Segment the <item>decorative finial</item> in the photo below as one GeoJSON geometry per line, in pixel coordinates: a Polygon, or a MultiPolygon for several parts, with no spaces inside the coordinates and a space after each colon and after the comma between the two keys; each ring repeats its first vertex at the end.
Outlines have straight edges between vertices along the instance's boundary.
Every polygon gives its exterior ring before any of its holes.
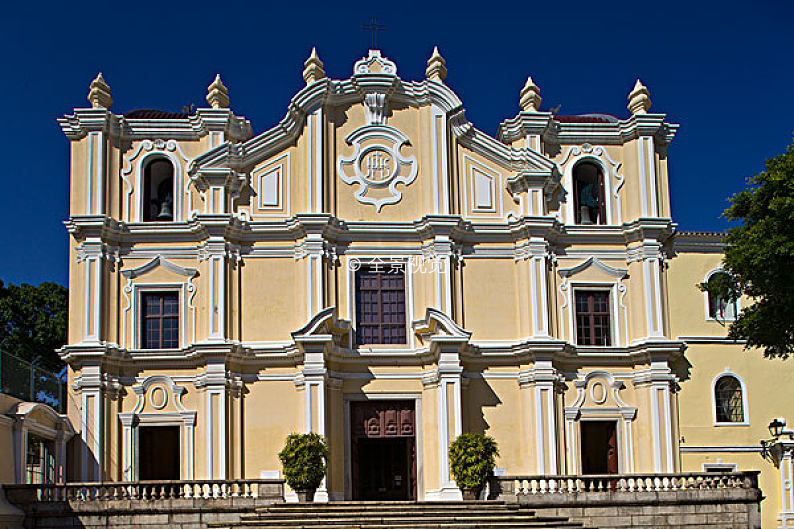
{"type": "Polygon", "coordinates": [[[228,108],[230,100],[229,99],[227,87],[223,84],[221,79],[220,74],[216,74],[216,78],[214,80],[208,87],[208,92],[206,98],[211,107],[215,109],[228,108]]]}
{"type": "Polygon", "coordinates": [[[628,96],[629,102],[627,107],[632,114],[646,114],[651,106],[651,101],[648,90],[638,78],[635,85],[635,86],[628,96]]]}
{"type": "Polygon", "coordinates": [[[520,93],[520,106],[524,112],[537,112],[542,100],[539,87],[535,84],[530,75],[520,93]]]}
{"type": "Polygon", "coordinates": [[[440,54],[437,47],[434,47],[433,53],[427,62],[426,73],[426,78],[437,81],[443,82],[447,76],[447,71],[445,59],[440,54]]]}
{"type": "Polygon", "coordinates": [[[326,77],[326,74],[324,70],[324,66],[318,55],[315,47],[313,47],[309,57],[304,64],[303,78],[307,85],[311,84],[326,77]]]}
{"type": "Polygon", "coordinates": [[[91,83],[89,93],[87,98],[93,108],[109,108],[113,101],[111,95],[111,89],[104,79],[101,72],[97,76],[91,83]]]}

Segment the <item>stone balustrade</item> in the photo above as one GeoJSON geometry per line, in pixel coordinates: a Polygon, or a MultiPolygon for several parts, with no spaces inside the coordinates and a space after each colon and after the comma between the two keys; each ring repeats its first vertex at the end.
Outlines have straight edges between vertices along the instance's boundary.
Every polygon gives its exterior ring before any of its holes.
{"type": "Polygon", "coordinates": [[[139,500],[213,499],[242,498],[282,500],[284,492],[284,481],[269,479],[233,479],[227,480],[138,481],[134,482],[98,482],[47,484],[9,485],[4,486],[7,497],[13,503],[22,504],[30,502],[79,502],[102,501],[139,500]]]}
{"type": "Polygon", "coordinates": [[[599,529],[625,529],[629,527],[640,527],[672,529],[760,529],[760,503],[762,495],[758,485],[758,471],[728,473],[631,474],[603,475],[525,476],[495,476],[489,485],[489,498],[531,506],[532,510],[541,516],[563,516],[599,529]]]}
{"type": "Polygon", "coordinates": [[[748,489],[757,488],[757,472],[733,472],[731,473],[690,473],[668,474],[606,474],[600,475],[514,476],[494,477],[493,481],[497,486],[500,499],[510,499],[510,496],[527,496],[559,493],[563,494],[593,492],[655,492],[721,489],[748,489]]]}

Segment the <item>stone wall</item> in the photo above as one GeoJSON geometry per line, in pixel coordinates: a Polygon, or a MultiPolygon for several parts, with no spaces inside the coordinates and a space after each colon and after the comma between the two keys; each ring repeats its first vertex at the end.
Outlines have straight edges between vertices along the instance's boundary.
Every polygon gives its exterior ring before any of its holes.
{"type": "Polygon", "coordinates": [[[722,485],[715,487],[710,483],[700,488],[692,487],[675,490],[649,490],[638,491],[624,490],[537,492],[516,489],[515,484],[520,483],[509,478],[501,478],[492,482],[490,498],[531,506],[537,515],[564,516],[583,523],[587,527],[603,529],[624,529],[630,527],[670,529],[761,529],[760,504],[763,495],[757,485],[757,472],[742,472],[734,474],[738,478],[730,481],[734,486],[727,486],[728,480],[721,481],[722,485]]]}
{"type": "Polygon", "coordinates": [[[9,502],[22,509],[25,514],[24,529],[84,528],[88,529],[125,528],[129,527],[141,529],[167,528],[172,529],[205,529],[210,522],[237,523],[242,514],[254,512],[258,508],[283,502],[283,483],[260,484],[257,497],[234,496],[227,493],[217,497],[208,496],[187,498],[183,497],[163,499],[76,498],[72,496],[55,501],[41,497],[41,489],[34,486],[18,485],[4,485],[5,493],[9,502]]]}

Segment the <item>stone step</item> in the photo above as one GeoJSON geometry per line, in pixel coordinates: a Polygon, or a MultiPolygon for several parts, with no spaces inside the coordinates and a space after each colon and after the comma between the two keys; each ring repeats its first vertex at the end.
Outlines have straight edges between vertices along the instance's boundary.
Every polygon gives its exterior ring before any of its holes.
{"type": "Polygon", "coordinates": [[[543,521],[557,521],[561,518],[542,518],[530,516],[519,516],[508,514],[496,514],[472,516],[459,515],[453,516],[435,516],[403,514],[391,516],[365,515],[349,515],[329,517],[323,516],[316,517],[272,516],[257,518],[246,517],[241,519],[241,523],[256,525],[276,525],[292,524],[317,526],[330,523],[346,525],[367,524],[389,524],[394,525],[407,524],[419,520],[423,523],[433,524],[468,523],[513,522],[517,523],[543,521]]]}
{"type": "MultiPolygon", "coordinates": [[[[363,523],[346,524],[330,523],[322,525],[322,529],[526,529],[556,529],[582,527],[581,523],[564,520],[535,521],[511,522],[465,523],[461,522],[451,523],[426,523],[413,521],[399,524],[385,524],[363,523]]],[[[267,529],[317,529],[317,525],[309,525],[297,524],[267,525],[267,529]]],[[[248,523],[241,523],[234,526],[235,529],[262,529],[262,525],[252,525],[248,523]]]]}
{"type": "Polygon", "coordinates": [[[343,501],[327,503],[285,503],[259,508],[258,511],[283,510],[318,511],[322,510],[367,509],[403,509],[407,508],[416,509],[428,508],[449,509],[463,509],[467,510],[484,508],[489,509],[498,509],[517,506],[514,504],[506,504],[501,501],[486,501],[450,502],[438,501],[391,501],[387,502],[379,501],[343,501]]]}
{"type": "Polygon", "coordinates": [[[460,515],[468,515],[500,513],[520,513],[524,515],[531,515],[534,511],[528,507],[501,506],[497,508],[474,508],[470,509],[458,508],[442,508],[438,506],[426,506],[416,507],[404,506],[400,507],[384,506],[377,507],[373,507],[364,509],[348,508],[321,508],[317,509],[295,508],[269,508],[257,509],[256,514],[267,515],[321,516],[342,515],[352,513],[392,514],[401,514],[410,513],[421,514],[460,515]]]}
{"type": "Polygon", "coordinates": [[[534,515],[534,511],[530,510],[479,511],[423,511],[419,512],[403,511],[376,511],[341,511],[320,513],[314,512],[297,513],[293,512],[276,512],[243,514],[244,519],[331,519],[348,518],[352,517],[361,518],[396,518],[410,516],[449,518],[483,518],[499,516],[511,516],[521,518],[527,518],[534,515]]]}
{"type": "MultiPolygon", "coordinates": [[[[345,501],[345,502],[297,504],[277,504],[259,508],[256,512],[243,515],[239,523],[234,525],[234,529],[458,529],[532,529],[581,528],[582,524],[563,517],[537,516],[530,506],[491,501],[427,502],[410,501],[386,502],[345,501]]],[[[228,523],[208,523],[208,528],[221,529],[230,527],[228,523]]]]}

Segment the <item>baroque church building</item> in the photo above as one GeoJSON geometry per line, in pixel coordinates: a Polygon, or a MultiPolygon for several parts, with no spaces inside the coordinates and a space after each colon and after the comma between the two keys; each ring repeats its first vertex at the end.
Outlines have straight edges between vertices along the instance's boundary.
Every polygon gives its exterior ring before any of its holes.
{"type": "Polygon", "coordinates": [[[679,126],[652,112],[649,91],[639,80],[628,95],[628,115],[561,116],[541,110],[540,88],[529,78],[520,93],[518,115],[504,121],[493,138],[467,120],[463,103],[445,83],[448,68],[436,49],[428,61],[425,80],[402,80],[396,64],[372,49],[345,80],[329,79],[314,50],[304,66],[305,87],[288,102],[286,116],[272,128],[254,136],[250,122],[229,110],[229,93],[218,75],[207,91],[208,107],[186,114],[141,109],[120,116],[111,112],[111,89],[100,74],[90,85],[90,105],[58,120],[71,145],[69,344],[60,352],[69,365],[70,416],[76,431],[69,467],[72,480],[217,479],[279,477],[278,454],[288,433],[315,431],[327,437],[330,453],[327,477],[317,500],[457,499],[461,495],[450,475],[447,445],[464,431],[493,435],[500,449],[496,472],[501,475],[627,474],[763,468],[764,509],[775,519],[781,483],[776,468],[759,453],[769,420],[786,412],[776,406],[790,370],[726,340],[725,324],[739,309],[696,289],[719,271],[723,239],[719,234],[678,232],[671,216],[667,151],[679,126]]]}

